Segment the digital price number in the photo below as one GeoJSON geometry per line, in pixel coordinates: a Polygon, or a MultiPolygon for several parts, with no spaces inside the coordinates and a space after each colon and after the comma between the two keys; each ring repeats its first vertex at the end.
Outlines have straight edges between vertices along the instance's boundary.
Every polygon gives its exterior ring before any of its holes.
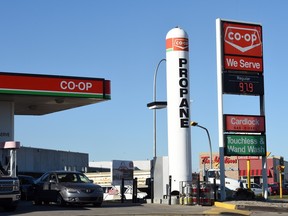
{"type": "Polygon", "coordinates": [[[245,82],[239,82],[239,86],[241,94],[242,93],[247,93],[245,92],[252,93],[254,92],[254,83],[248,82],[249,83],[245,82]]]}
{"type": "Polygon", "coordinates": [[[261,75],[251,75],[241,74],[227,73],[223,73],[223,93],[228,94],[233,94],[254,95],[264,95],[264,87],[263,76],[261,75]]]}

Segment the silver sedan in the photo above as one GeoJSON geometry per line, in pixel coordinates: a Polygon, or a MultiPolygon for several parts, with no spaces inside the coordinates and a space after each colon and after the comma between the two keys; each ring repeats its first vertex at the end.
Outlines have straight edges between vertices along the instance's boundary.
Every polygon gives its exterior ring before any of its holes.
{"type": "Polygon", "coordinates": [[[95,206],[101,206],[103,201],[103,191],[101,186],[95,184],[90,180],[84,174],[80,172],[70,171],[56,171],[52,172],[48,172],[43,175],[35,181],[34,190],[34,205],[41,205],[43,202],[47,204],[51,202],[55,202],[59,205],[63,206],[67,204],[92,204],[95,206]]]}

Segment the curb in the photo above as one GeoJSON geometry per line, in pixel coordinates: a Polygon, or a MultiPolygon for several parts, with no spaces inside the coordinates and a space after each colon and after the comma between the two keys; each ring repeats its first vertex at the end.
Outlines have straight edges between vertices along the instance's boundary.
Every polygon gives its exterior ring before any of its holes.
{"type": "Polygon", "coordinates": [[[243,209],[241,210],[237,208],[237,205],[220,202],[215,202],[214,205],[217,208],[213,208],[210,210],[204,211],[205,215],[240,215],[244,216],[245,215],[250,216],[252,212],[243,209]]]}
{"type": "Polygon", "coordinates": [[[220,202],[217,202],[217,201],[213,204],[217,207],[224,208],[233,210],[237,209],[237,205],[220,202]]]}
{"type": "Polygon", "coordinates": [[[288,208],[282,207],[278,207],[260,206],[252,206],[240,205],[230,204],[222,202],[215,202],[215,207],[223,208],[233,210],[237,210],[255,211],[259,211],[276,212],[287,212],[288,210],[288,208]]]}

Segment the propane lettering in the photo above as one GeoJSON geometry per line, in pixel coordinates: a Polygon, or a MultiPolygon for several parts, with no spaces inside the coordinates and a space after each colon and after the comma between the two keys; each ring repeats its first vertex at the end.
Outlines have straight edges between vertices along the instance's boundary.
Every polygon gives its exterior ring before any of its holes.
{"type": "Polygon", "coordinates": [[[188,93],[189,93],[188,86],[189,81],[188,80],[188,70],[185,68],[182,67],[186,67],[188,61],[184,58],[179,58],[179,77],[180,95],[181,100],[180,102],[179,109],[180,123],[180,127],[183,128],[189,128],[189,103],[186,97],[187,97],[188,93]]]}

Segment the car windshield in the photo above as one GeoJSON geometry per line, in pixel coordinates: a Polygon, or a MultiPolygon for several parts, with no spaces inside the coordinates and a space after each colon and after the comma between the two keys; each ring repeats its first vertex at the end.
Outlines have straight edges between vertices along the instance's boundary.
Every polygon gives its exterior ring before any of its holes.
{"type": "Polygon", "coordinates": [[[59,181],[59,182],[63,182],[78,183],[90,183],[90,181],[84,174],[80,173],[59,173],[58,172],[57,177],[59,181]]]}

